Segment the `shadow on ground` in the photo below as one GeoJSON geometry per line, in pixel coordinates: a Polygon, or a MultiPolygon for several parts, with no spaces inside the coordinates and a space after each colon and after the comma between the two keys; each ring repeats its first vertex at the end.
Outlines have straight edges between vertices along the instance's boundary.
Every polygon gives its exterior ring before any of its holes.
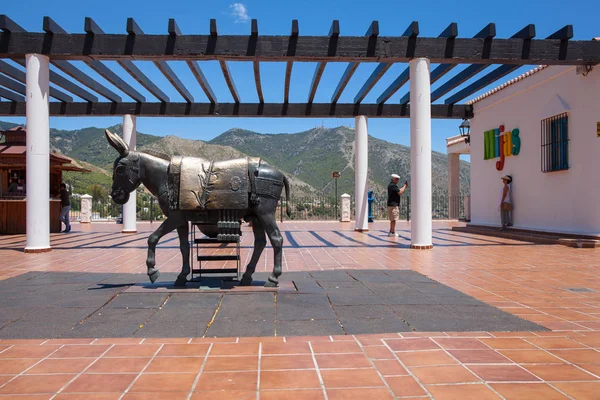
{"type": "MultiPolygon", "coordinates": [[[[284,279],[292,282],[295,290],[283,292],[219,292],[217,286],[191,287],[186,291],[134,292],[128,289],[135,284],[147,281],[147,276],[142,274],[32,272],[0,282],[0,338],[203,337],[331,335],[424,331],[544,331],[548,329],[498,309],[416,272],[408,270],[335,270],[327,271],[285,273],[284,279]]],[[[173,281],[177,274],[162,274],[161,282],[173,281]]],[[[255,273],[256,280],[266,280],[267,274],[255,273]]]]}

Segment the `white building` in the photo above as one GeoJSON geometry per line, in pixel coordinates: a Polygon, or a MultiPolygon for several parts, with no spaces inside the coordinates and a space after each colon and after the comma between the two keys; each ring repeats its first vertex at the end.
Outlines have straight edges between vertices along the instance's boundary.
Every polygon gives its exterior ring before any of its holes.
{"type": "Polygon", "coordinates": [[[470,142],[471,166],[471,225],[500,226],[499,204],[502,187],[501,175],[511,175],[514,207],[513,216],[514,227],[539,231],[593,235],[600,235],[600,65],[592,69],[583,67],[541,66],[469,102],[474,105],[474,117],[471,121],[470,142]],[[500,157],[499,140],[507,140],[502,150],[510,155],[500,157]]]}

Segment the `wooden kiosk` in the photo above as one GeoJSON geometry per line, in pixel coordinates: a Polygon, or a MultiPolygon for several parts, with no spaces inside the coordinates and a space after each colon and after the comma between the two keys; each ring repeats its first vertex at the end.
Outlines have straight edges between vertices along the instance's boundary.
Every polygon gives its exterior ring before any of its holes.
{"type": "MultiPolygon", "coordinates": [[[[26,173],[26,132],[23,126],[18,126],[5,131],[0,131],[0,166],[0,234],[26,234],[26,194],[25,183],[27,178],[26,173]]],[[[59,217],[61,208],[60,200],[55,198],[59,193],[62,180],[62,171],[90,172],[89,170],[73,165],[71,159],[63,155],[55,153],[50,153],[50,191],[49,195],[50,209],[50,233],[61,232],[61,224],[59,217]]]]}

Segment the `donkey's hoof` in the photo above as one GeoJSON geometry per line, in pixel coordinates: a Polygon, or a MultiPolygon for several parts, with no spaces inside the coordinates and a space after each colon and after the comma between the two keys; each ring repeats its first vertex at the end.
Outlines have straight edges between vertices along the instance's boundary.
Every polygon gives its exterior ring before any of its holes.
{"type": "Polygon", "coordinates": [[[153,283],[157,280],[160,275],[160,272],[158,270],[154,270],[154,271],[148,274],[149,278],[151,282],[152,283],[153,283]]]}
{"type": "Polygon", "coordinates": [[[240,282],[240,286],[251,286],[252,282],[252,278],[250,278],[243,276],[240,282]]]}
{"type": "Polygon", "coordinates": [[[264,287],[278,287],[278,283],[277,282],[267,281],[264,285],[264,287]]]}
{"type": "Polygon", "coordinates": [[[178,277],[174,283],[174,286],[179,287],[185,287],[187,283],[187,279],[184,277],[185,278],[180,278],[178,277]]]}

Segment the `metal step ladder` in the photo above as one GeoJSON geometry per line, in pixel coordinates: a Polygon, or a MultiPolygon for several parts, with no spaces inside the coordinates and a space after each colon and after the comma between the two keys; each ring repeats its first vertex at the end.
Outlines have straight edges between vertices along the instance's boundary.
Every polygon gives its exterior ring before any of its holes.
{"type": "Polygon", "coordinates": [[[217,222],[218,233],[216,238],[211,238],[206,236],[200,231],[199,226],[204,225],[215,225],[201,222],[196,222],[192,221],[192,247],[192,259],[198,262],[198,267],[194,268],[195,263],[192,265],[190,281],[194,282],[201,281],[203,276],[209,275],[230,280],[240,280],[242,275],[241,266],[240,250],[241,232],[241,221],[221,221],[217,222]],[[236,261],[236,268],[203,268],[203,263],[214,262],[225,262],[228,261],[236,261]],[[235,250],[233,254],[201,254],[201,249],[222,249],[231,248],[233,244],[235,250]],[[217,247],[205,245],[218,245],[217,247]]]}

